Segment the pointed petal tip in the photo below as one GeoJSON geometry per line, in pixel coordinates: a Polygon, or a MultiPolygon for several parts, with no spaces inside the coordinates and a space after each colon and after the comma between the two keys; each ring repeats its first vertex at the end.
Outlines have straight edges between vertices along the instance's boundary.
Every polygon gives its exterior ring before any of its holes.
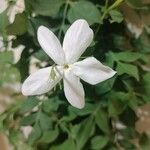
{"type": "Polygon", "coordinates": [[[67,31],[64,37],[63,46],[64,51],[65,49],[66,62],[70,64],[71,64],[77,61],[87,48],[91,43],[93,40],[94,35],[93,31],[90,27],[87,21],[83,19],[79,19],[75,21],[74,21],[67,31]]]}
{"type": "Polygon", "coordinates": [[[85,103],[81,104],[79,104],[77,105],[71,104],[72,106],[78,109],[83,109],[85,105],[85,103]]]}
{"type": "Polygon", "coordinates": [[[47,28],[48,27],[46,27],[42,25],[38,27],[37,34],[38,34],[43,30],[47,28]]]}
{"type": "Polygon", "coordinates": [[[33,96],[35,94],[31,94],[30,91],[29,89],[28,91],[29,88],[26,81],[27,81],[26,79],[22,85],[21,90],[21,91],[24,96],[33,96]]]}
{"type": "Polygon", "coordinates": [[[78,108],[78,109],[82,109],[84,107],[85,103],[85,95],[84,91],[83,86],[80,81],[80,79],[71,72],[71,69],[70,71],[66,71],[64,75],[64,80],[63,78],[64,86],[64,93],[67,100],[72,106],[78,108]]]}
{"type": "Polygon", "coordinates": [[[29,96],[27,92],[25,87],[25,83],[23,83],[21,90],[22,94],[25,96],[29,96]]]}
{"type": "Polygon", "coordinates": [[[108,79],[114,76],[117,72],[112,69],[109,67],[104,65],[99,61],[95,58],[93,57],[89,57],[81,61],[74,63],[73,70],[74,74],[79,77],[86,82],[92,85],[95,85],[108,79]]]}
{"type": "Polygon", "coordinates": [[[116,73],[117,75],[117,71],[116,71],[112,69],[112,78],[116,73]]]}

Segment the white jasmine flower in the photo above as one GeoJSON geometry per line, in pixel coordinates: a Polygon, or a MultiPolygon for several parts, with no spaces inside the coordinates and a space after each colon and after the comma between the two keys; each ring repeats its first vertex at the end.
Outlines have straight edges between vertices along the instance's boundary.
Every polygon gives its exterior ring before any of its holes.
{"type": "Polygon", "coordinates": [[[85,81],[93,85],[101,82],[107,79],[113,77],[116,72],[109,67],[105,66],[94,57],[88,57],[82,61],[76,62],[93,40],[93,31],[85,20],[79,19],[73,23],[66,33],[64,39],[62,47],[60,43],[56,36],[47,28],[43,26],[40,26],[37,33],[39,42],[44,51],[50,56],[57,65],[54,68],[53,66],[41,69],[36,72],[32,74],[27,78],[23,84],[22,89],[22,93],[27,96],[28,95],[39,95],[45,93],[49,91],[62,79],[64,84],[64,92],[67,99],[72,106],[79,108],[83,108],[85,103],[84,96],[85,96],[83,86],[80,81],[80,78],[85,81]]]}
{"type": "Polygon", "coordinates": [[[16,0],[11,3],[13,4],[9,4],[8,0],[0,0],[0,13],[1,13],[7,9],[8,7],[7,14],[9,18],[10,23],[13,23],[15,19],[16,14],[21,13],[24,11],[25,7],[25,5],[24,0],[16,0]]]}

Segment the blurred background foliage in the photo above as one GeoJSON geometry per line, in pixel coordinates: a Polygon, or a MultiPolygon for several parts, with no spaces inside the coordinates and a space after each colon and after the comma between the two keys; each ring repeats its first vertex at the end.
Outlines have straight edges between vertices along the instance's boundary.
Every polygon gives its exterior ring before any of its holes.
{"type": "Polygon", "coordinates": [[[10,0],[6,9],[0,13],[0,104],[1,108],[0,123],[0,132],[5,134],[8,138],[12,148],[18,150],[68,150],[138,150],[150,150],[150,145],[148,133],[144,132],[139,132],[136,127],[136,122],[139,118],[137,112],[138,108],[150,102],[150,9],[150,0],[25,0],[25,9],[21,12],[17,13],[13,22],[10,21],[8,11],[17,4],[17,0],[10,0]],[[62,90],[58,87],[54,90],[43,96],[33,97],[23,97],[20,91],[21,84],[32,71],[52,64],[52,62],[42,50],[37,40],[37,30],[40,25],[44,25],[53,31],[58,37],[62,41],[67,28],[76,20],[81,18],[87,20],[94,32],[95,36],[92,44],[83,55],[84,58],[92,55],[102,62],[117,71],[117,76],[95,86],[89,85],[83,82],[86,95],[86,104],[84,109],[79,110],[69,105],[62,90]]]}

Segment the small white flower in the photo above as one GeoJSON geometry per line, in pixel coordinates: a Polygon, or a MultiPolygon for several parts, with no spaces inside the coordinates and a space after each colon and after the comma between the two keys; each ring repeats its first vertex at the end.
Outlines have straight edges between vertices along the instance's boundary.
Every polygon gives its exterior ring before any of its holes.
{"type": "Polygon", "coordinates": [[[56,36],[47,28],[43,26],[40,26],[37,33],[39,42],[44,51],[52,58],[57,65],[54,67],[49,67],[41,69],[36,72],[32,74],[27,78],[23,84],[22,89],[22,93],[27,96],[28,95],[39,95],[45,93],[49,91],[62,79],[64,84],[64,92],[67,99],[72,106],[79,108],[83,108],[85,103],[84,96],[85,96],[83,87],[80,81],[80,78],[85,81],[93,85],[101,82],[107,79],[113,77],[116,72],[109,67],[105,66],[93,57],[88,57],[82,61],[76,62],[93,40],[93,31],[85,20],[79,19],[73,23],[66,33],[64,39],[62,47],[60,43],[56,36]],[[55,71],[55,76],[50,75],[55,71]]]}
{"type": "Polygon", "coordinates": [[[25,138],[25,139],[29,139],[28,138],[33,129],[33,127],[31,126],[23,126],[21,127],[21,131],[22,131],[25,138]]]}
{"type": "Polygon", "coordinates": [[[8,0],[0,0],[0,13],[1,13],[7,9],[8,7],[7,14],[9,18],[10,23],[13,23],[15,19],[16,14],[21,13],[24,11],[25,7],[25,5],[24,0],[16,0],[11,4],[9,6],[9,4],[8,0]]]}
{"type": "Polygon", "coordinates": [[[7,15],[8,13],[10,23],[13,23],[15,19],[16,14],[21,13],[25,10],[25,5],[24,0],[16,0],[15,3],[14,5],[13,3],[13,5],[9,7],[8,11],[7,15]]]}
{"type": "Polygon", "coordinates": [[[1,13],[6,10],[7,6],[8,6],[8,2],[5,0],[0,0],[0,13],[1,13]]]}

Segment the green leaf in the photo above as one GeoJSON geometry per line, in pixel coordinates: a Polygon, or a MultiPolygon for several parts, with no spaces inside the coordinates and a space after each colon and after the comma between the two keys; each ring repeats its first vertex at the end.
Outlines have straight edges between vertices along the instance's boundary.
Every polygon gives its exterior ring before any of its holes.
{"type": "Polygon", "coordinates": [[[109,116],[116,116],[122,113],[124,110],[126,106],[126,105],[117,98],[116,99],[115,94],[112,98],[111,96],[108,103],[108,108],[109,116]]]}
{"type": "Polygon", "coordinates": [[[119,62],[118,62],[117,66],[117,70],[116,68],[118,75],[127,74],[135,78],[139,81],[139,75],[137,66],[131,65],[132,64],[127,64],[119,62]]]}
{"type": "Polygon", "coordinates": [[[112,60],[111,61],[112,64],[112,61],[116,61],[117,63],[117,74],[120,75],[124,74],[125,73],[137,79],[138,81],[139,79],[139,75],[137,66],[134,66],[134,65],[121,62],[119,61],[129,62],[133,62],[143,57],[140,53],[128,52],[124,52],[116,53],[110,52],[108,55],[108,60],[112,60]]]}
{"type": "Polygon", "coordinates": [[[91,135],[92,134],[90,134],[94,126],[94,124],[93,117],[91,117],[85,120],[81,123],[81,126],[79,130],[77,136],[77,140],[76,138],[77,142],[77,145],[78,149],[83,149],[84,146],[88,140],[91,135]]]}
{"type": "Polygon", "coordinates": [[[27,99],[23,102],[20,112],[23,113],[25,113],[30,111],[36,106],[37,106],[40,101],[34,97],[31,97],[27,99]]]}
{"type": "Polygon", "coordinates": [[[23,126],[32,125],[34,123],[35,123],[37,115],[37,113],[33,113],[35,114],[32,114],[23,118],[21,122],[22,127],[23,126]]]}
{"type": "Polygon", "coordinates": [[[33,127],[31,134],[29,136],[28,141],[30,145],[31,143],[31,145],[35,143],[35,141],[36,141],[41,137],[42,133],[40,126],[37,122],[33,127]]]}
{"type": "Polygon", "coordinates": [[[89,24],[100,23],[100,20],[101,16],[100,12],[96,6],[92,3],[88,1],[77,1],[73,3],[71,3],[71,6],[68,13],[68,19],[71,23],[78,19],[82,19],[80,18],[87,20],[87,21],[89,24]]]}
{"type": "Polygon", "coordinates": [[[49,130],[44,132],[42,137],[40,138],[39,142],[46,143],[50,143],[54,141],[55,141],[59,134],[58,128],[57,128],[53,130],[49,130]]]}
{"type": "MultiPolygon", "coordinates": [[[[12,64],[8,63],[0,63],[0,71],[1,69],[0,77],[1,81],[0,79],[0,84],[4,84],[9,83],[9,84],[19,82],[20,80],[20,74],[17,68],[15,68],[12,64]]],[[[4,61],[3,58],[2,61],[4,61]]]]}
{"type": "Polygon", "coordinates": [[[111,18],[110,22],[113,23],[114,22],[121,23],[123,20],[123,16],[119,11],[115,10],[110,10],[109,13],[111,17],[111,18]]]}
{"type": "Polygon", "coordinates": [[[95,119],[96,123],[101,130],[106,133],[110,132],[109,131],[108,115],[104,110],[100,109],[95,113],[95,119]]]}
{"type": "Polygon", "coordinates": [[[14,23],[8,26],[7,31],[8,34],[11,35],[20,35],[24,34],[27,30],[27,19],[24,13],[20,14],[18,14],[16,15],[14,23]]]}
{"type": "Polygon", "coordinates": [[[143,57],[141,53],[136,52],[132,52],[124,51],[126,52],[122,52],[116,53],[110,52],[110,56],[111,54],[110,58],[111,56],[114,60],[115,61],[120,61],[129,62],[133,62],[143,57]]]}
{"type": "Polygon", "coordinates": [[[13,61],[13,52],[11,51],[3,51],[5,52],[0,52],[0,63],[12,63],[13,61]]]}
{"type": "Polygon", "coordinates": [[[121,53],[116,53],[115,55],[118,60],[126,62],[133,62],[141,58],[142,56],[142,54],[137,52],[119,52],[121,53]]]}
{"type": "Polygon", "coordinates": [[[33,10],[33,12],[39,15],[47,16],[51,16],[52,17],[56,16],[59,11],[60,8],[65,1],[63,0],[54,0],[56,1],[52,0],[31,0],[30,2],[32,6],[33,10]]]}
{"type": "Polygon", "coordinates": [[[121,144],[124,149],[125,147],[125,150],[136,150],[138,149],[134,146],[136,145],[132,143],[134,142],[129,141],[131,140],[125,139],[121,141],[120,144],[121,144]]]}
{"type": "Polygon", "coordinates": [[[70,125],[70,129],[71,133],[68,133],[72,135],[70,136],[74,139],[77,139],[77,136],[79,135],[77,135],[80,129],[81,125],[82,124],[78,124],[74,125],[70,125]]]}
{"type": "Polygon", "coordinates": [[[78,150],[76,148],[75,141],[74,143],[73,139],[69,138],[71,139],[68,139],[63,143],[61,145],[53,146],[49,149],[52,150],[68,150],[66,149],[74,150],[78,150]]]}
{"type": "Polygon", "coordinates": [[[5,29],[9,23],[7,13],[6,15],[6,11],[2,12],[4,13],[0,13],[0,33],[2,33],[6,30],[5,29]]]}
{"type": "Polygon", "coordinates": [[[69,115],[66,115],[61,118],[61,121],[69,122],[75,119],[77,116],[75,113],[71,112],[70,111],[69,115]]]}
{"type": "Polygon", "coordinates": [[[102,94],[107,92],[111,90],[113,87],[115,81],[115,77],[112,78],[107,80],[99,84],[95,85],[96,88],[95,89],[98,94],[102,94]]]}
{"type": "Polygon", "coordinates": [[[102,136],[94,136],[96,137],[92,138],[91,143],[91,148],[94,150],[100,150],[104,148],[107,144],[109,140],[108,137],[102,136]]]}
{"type": "Polygon", "coordinates": [[[87,103],[86,103],[84,108],[80,110],[74,107],[70,106],[69,106],[68,110],[70,115],[71,114],[73,113],[79,116],[84,116],[90,114],[94,111],[95,107],[93,104],[87,103]]]}
{"type": "Polygon", "coordinates": [[[61,105],[61,101],[58,100],[58,97],[55,97],[51,98],[47,100],[42,103],[42,110],[45,112],[50,113],[54,111],[58,111],[57,110],[59,106],[60,103],[61,105]]]}
{"type": "Polygon", "coordinates": [[[48,130],[52,128],[52,121],[50,117],[51,116],[49,116],[46,114],[42,112],[39,112],[38,118],[37,119],[39,120],[41,129],[44,130],[48,130]]]}

